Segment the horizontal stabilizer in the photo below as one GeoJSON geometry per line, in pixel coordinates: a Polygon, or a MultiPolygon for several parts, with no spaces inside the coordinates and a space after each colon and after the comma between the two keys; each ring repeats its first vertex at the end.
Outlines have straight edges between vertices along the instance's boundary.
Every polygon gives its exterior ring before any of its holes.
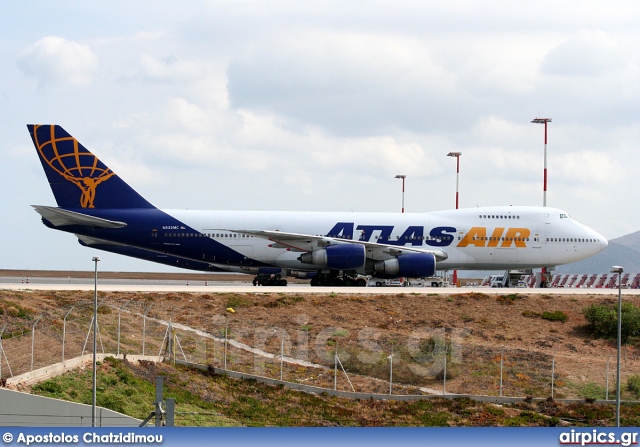
{"type": "Polygon", "coordinates": [[[75,234],[79,241],[82,245],[90,247],[99,245],[102,246],[106,245],[113,246],[119,246],[126,247],[127,245],[115,242],[83,235],[75,234]]]}
{"type": "Polygon", "coordinates": [[[58,208],[47,206],[39,206],[33,205],[33,207],[42,217],[48,221],[55,227],[74,225],[105,228],[122,228],[128,226],[125,222],[113,221],[79,213],[58,208]]]}

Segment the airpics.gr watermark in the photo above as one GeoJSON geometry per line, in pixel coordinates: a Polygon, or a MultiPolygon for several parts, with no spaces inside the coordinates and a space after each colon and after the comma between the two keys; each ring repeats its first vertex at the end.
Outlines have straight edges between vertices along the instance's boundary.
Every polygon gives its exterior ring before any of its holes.
{"type": "Polygon", "coordinates": [[[637,438],[638,432],[621,432],[618,438],[615,432],[608,432],[600,431],[593,429],[592,431],[586,432],[573,429],[569,432],[561,433],[559,437],[559,445],[579,445],[583,446],[588,445],[619,445],[626,447],[638,444],[637,438]]]}

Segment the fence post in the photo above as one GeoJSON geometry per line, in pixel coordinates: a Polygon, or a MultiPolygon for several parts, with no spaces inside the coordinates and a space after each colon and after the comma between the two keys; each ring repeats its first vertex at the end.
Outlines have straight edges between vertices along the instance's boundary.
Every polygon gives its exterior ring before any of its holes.
{"type": "Polygon", "coordinates": [[[282,329],[281,342],[281,353],[280,372],[280,381],[283,381],[283,373],[284,353],[284,337],[285,333],[284,329],[282,329]]]}
{"type": "Polygon", "coordinates": [[[607,359],[606,374],[606,391],[605,400],[609,400],[608,393],[609,395],[609,368],[610,356],[609,354],[607,359]]]}
{"type": "Polygon", "coordinates": [[[224,369],[227,370],[227,354],[228,334],[228,316],[225,315],[225,331],[224,350],[224,369]]]}
{"type": "Polygon", "coordinates": [[[337,372],[338,352],[338,341],[336,338],[335,342],[336,342],[335,348],[334,359],[334,390],[337,390],[337,372]]]}
{"type": "Polygon", "coordinates": [[[1,331],[0,332],[0,381],[2,378],[2,361],[4,352],[3,350],[2,341],[2,337],[5,329],[6,329],[7,324],[6,322],[1,331]]]}
{"type": "Polygon", "coordinates": [[[444,373],[442,379],[442,394],[443,396],[448,393],[447,392],[447,342],[445,339],[444,346],[444,373]]]}
{"type": "Polygon", "coordinates": [[[5,330],[7,326],[7,324],[6,323],[0,332],[0,380],[2,377],[2,358],[4,357],[5,360],[7,364],[7,366],[9,370],[10,377],[14,377],[7,357],[3,347],[2,337],[5,330]]]}
{"type": "Polygon", "coordinates": [[[32,328],[32,338],[31,357],[31,371],[33,371],[34,361],[34,353],[35,333],[35,328],[37,324],[42,317],[42,313],[37,319],[34,324],[32,328]]]}
{"type": "Polygon", "coordinates": [[[120,354],[120,349],[121,329],[121,313],[126,307],[130,302],[132,300],[128,300],[123,307],[119,309],[118,315],[118,319],[117,340],[117,356],[121,355],[120,354]]]}
{"type": "Polygon", "coordinates": [[[552,366],[551,385],[551,397],[553,400],[554,394],[554,386],[555,366],[555,362],[556,348],[554,347],[553,355],[552,360],[552,366]]]}
{"type": "Polygon", "coordinates": [[[391,354],[388,358],[390,361],[390,367],[389,390],[389,394],[392,395],[393,372],[393,362],[394,350],[394,346],[392,343],[391,348],[391,354]]]}
{"type": "Polygon", "coordinates": [[[65,351],[66,331],[66,322],[67,318],[72,311],[75,306],[72,306],[65,316],[63,322],[63,331],[62,352],[62,360],[63,364],[65,360],[65,351]]]}
{"type": "Polygon", "coordinates": [[[500,392],[499,394],[501,398],[503,395],[503,370],[504,350],[504,346],[503,344],[501,350],[500,369],[500,392]]]}
{"type": "Polygon", "coordinates": [[[151,308],[153,304],[150,304],[145,311],[144,315],[143,316],[143,329],[142,348],[142,354],[144,357],[145,353],[146,331],[146,319],[147,315],[151,308]]]}

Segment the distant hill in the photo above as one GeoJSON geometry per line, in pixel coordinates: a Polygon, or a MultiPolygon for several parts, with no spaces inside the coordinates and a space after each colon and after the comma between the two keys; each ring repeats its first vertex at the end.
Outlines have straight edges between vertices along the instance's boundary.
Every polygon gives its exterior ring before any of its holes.
{"type": "Polygon", "coordinates": [[[617,265],[622,266],[625,272],[636,273],[640,272],[640,231],[638,231],[609,241],[608,247],[600,253],[594,256],[581,261],[557,267],[556,270],[559,273],[606,273],[610,272],[612,266],[617,265]]]}

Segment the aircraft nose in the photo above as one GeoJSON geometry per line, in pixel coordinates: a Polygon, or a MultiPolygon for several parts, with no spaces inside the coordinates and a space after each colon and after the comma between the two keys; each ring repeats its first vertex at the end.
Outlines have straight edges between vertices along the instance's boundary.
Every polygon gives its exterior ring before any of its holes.
{"type": "Polygon", "coordinates": [[[600,252],[604,250],[608,246],[608,242],[606,238],[597,232],[593,230],[592,229],[593,235],[597,241],[598,249],[597,253],[598,252],[600,252]]]}

